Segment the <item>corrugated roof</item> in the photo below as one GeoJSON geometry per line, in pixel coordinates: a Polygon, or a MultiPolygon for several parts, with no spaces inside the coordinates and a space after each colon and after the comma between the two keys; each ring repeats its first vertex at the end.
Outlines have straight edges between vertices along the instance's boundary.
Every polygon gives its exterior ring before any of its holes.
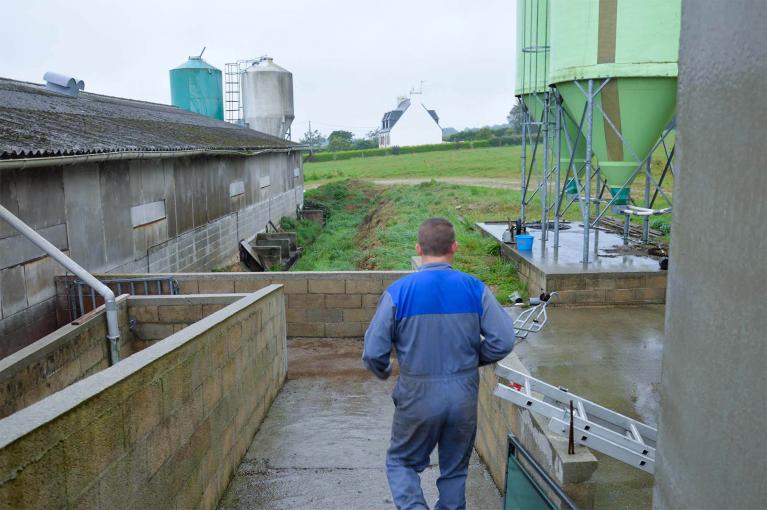
{"type": "Polygon", "coordinates": [[[71,97],[49,91],[42,85],[0,78],[0,159],[44,157],[131,151],[251,150],[299,147],[295,143],[245,128],[166,105],[81,92],[78,97],[71,97]]]}

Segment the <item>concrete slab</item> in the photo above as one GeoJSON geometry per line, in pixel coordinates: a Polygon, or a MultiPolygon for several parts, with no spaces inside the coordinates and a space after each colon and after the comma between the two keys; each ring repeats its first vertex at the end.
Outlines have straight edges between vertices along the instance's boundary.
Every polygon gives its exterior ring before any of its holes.
{"type": "Polygon", "coordinates": [[[481,232],[498,240],[502,256],[517,264],[519,277],[526,283],[530,296],[557,291],[559,295],[552,303],[582,306],[625,304],[665,303],[665,291],[667,283],[666,271],[660,269],[659,258],[645,255],[631,247],[624,246],[621,237],[612,233],[593,231],[592,236],[592,253],[588,267],[582,263],[582,242],[583,226],[578,224],[568,224],[569,230],[561,230],[558,250],[554,249],[553,236],[544,246],[540,241],[541,231],[529,227],[529,232],[534,238],[533,251],[519,251],[515,245],[501,242],[502,236],[507,227],[505,222],[488,222],[475,225],[481,232]]]}
{"type": "MultiPolygon", "coordinates": [[[[534,237],[533,251],[520,251],[513,247],[513,251],[540,270],[548,274],[595,273],[660,272],[658,258],[625,252],[622,237],[614,233],[592,230],[590,238],[591,247],[589,267],[584,268],[582,252],[583,228],[582,224],[570,223],[570,229],[560,231],[559,247],[555,253],[553,242],[553,232],[549,231],[549,240],[542,251],[541,231],[529,228],[528,233],[534,237]]],[[[478,228],[500,241],[508,225],[504,222],[486,222],[477,224],[478,228]]]]}
{"type": "MultiPolygon", "coordinates": [[[[266,509],[329,508],[351,508],[388,509],[393,507],[385,473],[385,453],[388,446],[393,407],[390,395],[394,380],[383,382],[376,380],[360,369],[361,341],[294,341],[289,344],[291,377],[277,398],[219,505],[221,509],[259,508],[266,509]],[[321,354],[332,348],[339,355],[334,359],[321,354]]],[[[475,454],[472,459],[467,490],[467,508],[500,508],[501,497],[487,471],[475,454]]],[[[435,455],[422,477],[422,485],[428,501],[432,506],[437,497],[436,484],[438,469],[435,455]]]]}
{"type": "MultiPolygon", "coordinates": [[[[623,307],[557,308],[549,309],[549,322],[544,331],[516,344],[515,351],[533,376],[552,384],[562,386],[577,394],[616,411],[652,425],[657,425],[664,325],[664,307],[659,305],[623,307]]],[[[594,451],[599,461],[598,467],[591,479],[596,485],[595,509],[607,508],[638,509],[651,507],[654,477],[594,451]]]]}

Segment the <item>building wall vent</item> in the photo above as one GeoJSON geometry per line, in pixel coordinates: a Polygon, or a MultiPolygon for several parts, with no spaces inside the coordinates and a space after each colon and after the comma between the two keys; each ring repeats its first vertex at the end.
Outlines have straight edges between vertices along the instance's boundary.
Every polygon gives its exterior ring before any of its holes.
{"type": "Polygon", "coordinates": [[[46,82],[46,89],[59,93],[65,94],[70,96],[77,97],[79,93],[79,91],[84,90],[84,81],[75,79],[75,78],[50,71],[45,73],[43,78],[46,82]]]}

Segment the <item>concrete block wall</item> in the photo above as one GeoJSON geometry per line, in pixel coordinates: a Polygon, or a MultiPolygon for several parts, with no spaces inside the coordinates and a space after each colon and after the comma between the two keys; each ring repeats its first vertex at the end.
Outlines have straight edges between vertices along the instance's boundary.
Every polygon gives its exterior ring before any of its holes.
{"type": "MultiPolygon", "coordinates": [[[[74,323],[65,326],[0,361],[0,418],[5,417],[109,366],[109,350],[106,338],[106,323],[104,306],[102,306],[79,319],[74,323]]],[[[121,296],[117,298],[118,310],[118,321],[121,337],[121,356],[125,357],[132,353],[132,338],[128,321],[128,296],[121,296]]]]}
{"type": "Polygon", "coordinates": [[[544,275],[546,292],[559,291],[559,296],[555,302],[571,305],[612,305],[635,304],[665,304],[666,295],[667,275],[665,271],[656,273],[591,273],[576,275],[570,274],[566,275],[554,274],[544,275]]]}
{"type": "Polygon", "coordinates": [[[138,351],[166,338],[232,303],[241,298],[243,294],[209,294],[205,295],[181,296],[176,295],[154,296],[132,296],[129,301],[129,305],[127,314],[132,326],[132,344],[134,352],[138,351]]]}
{"type": "Polygon", "coordinates": [[[79,508],[214,508],[286,377],[286,357],[284,299],[282,287],[270,286],[254,294],[247,295],[202,320],[108,368],[0,421],[0,499],[5,507],[24,508],[74,507],[79,508]]]}
{"type": "Polygon", "coordinates": [[[264,230],[269,220],[276,224],[282,216],[295,216],[296,207],[302,205],[303,189],[293,189],[223,217],[157,245],[150,247],[147,256],[110,271],[115,273],[148,272],[156,273],[171,272],[186,272],[203,271],[228,266],[239,259],[238,242],[264,230]]]}
{"type": "Polygon", "coordinates": [[[644,304],[664,304],[666,296],[667,273],[663,271],[649,272],[634,272],[612,273],[607,272],[547,273],[517,254],[511,247],[501,244],[501,250],[506,258],[517,263],[518,274],[527,287],[530,296],[536,296],[543,292],[557,291],[559,295],[552,305],[562,304],[578,306],[644,304]]]}
{"type": "MultiPolygon", "coordinates": [[[[246,157],[184,157],[168,159],[129,160],[16,170],[0,170],[0,203],[91,272],[147,272],[208,271],[238,261],[238,241],[263,229],[269,220],[276,222],[284,215],[294,215],[296,206],[303,203],[303,175],[301,153],[277,153],[246,157]],[[231,197],[230,184],[242,182],[240,194],[231,197]],[[269,176],[269,185],[262,188],[262,178],[269,176]]],[[[57,264],[0,219],[0,359],[57,329],[54,278],[65,273],[57,264]]]]}
{"type": "MultiPolygon", "coordinates": [[[[370,322],[381,294],[389,284],[410,273],[405,271],[361,271],[357,272],[278,272],[256,273],[246,272],[222,273],[182,273],[170,275],[178,282],[180,294],[223,294],[252,292],[273,284],[283,284],[286,297],[287,321],[287,336],[295,338],[361,338],[370,322]]],[[[60,302],[64,305],[66,300],[61,298],[60,302]]]]}
{"type": "MultiPolygon", "coordinates": [[[[478,411],[478,428],[475,448],[487,467],[496,485],[502,493],[505,492],[506,473],[508,458],[508,434],[513,433],[523,444],[540,465],[583,510],[593,508],[595,492],[595,484],[589,480],[597,466],[597,460],[588,449],[577,445],[575,455],[567,455],[567,439],[549,433],[545,421],[526,409],[522,409],[493,395],[497,383],[502,381],[494,372],[493,365],[480,368],[480,381],[478,411]]],[[[524,372],[528,372],[515,354],[511,354],[502,363],[524,372]]],[[[556,504],[562,504],[552,491],[548,495],[556,504]]],[[[538,480],[541,487],[546,487],[542,480],[538,480]]]]}

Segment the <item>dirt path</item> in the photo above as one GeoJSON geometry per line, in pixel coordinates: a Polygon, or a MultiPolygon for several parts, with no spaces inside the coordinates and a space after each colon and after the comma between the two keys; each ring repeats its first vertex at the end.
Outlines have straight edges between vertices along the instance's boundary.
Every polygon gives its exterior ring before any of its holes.
{"type": "Polygon", "coordinates": [[[459,177],[439,177],[435,178],[413,178],[391,179],[374,179],[373,182],[378,185],[383,185],[387,186],[396,185],[416,185],[433,180],[444,183],[468,186],[475,186],[506,189],[519,189],[521,183],[517,180],[486,178],[459,177]]]}

